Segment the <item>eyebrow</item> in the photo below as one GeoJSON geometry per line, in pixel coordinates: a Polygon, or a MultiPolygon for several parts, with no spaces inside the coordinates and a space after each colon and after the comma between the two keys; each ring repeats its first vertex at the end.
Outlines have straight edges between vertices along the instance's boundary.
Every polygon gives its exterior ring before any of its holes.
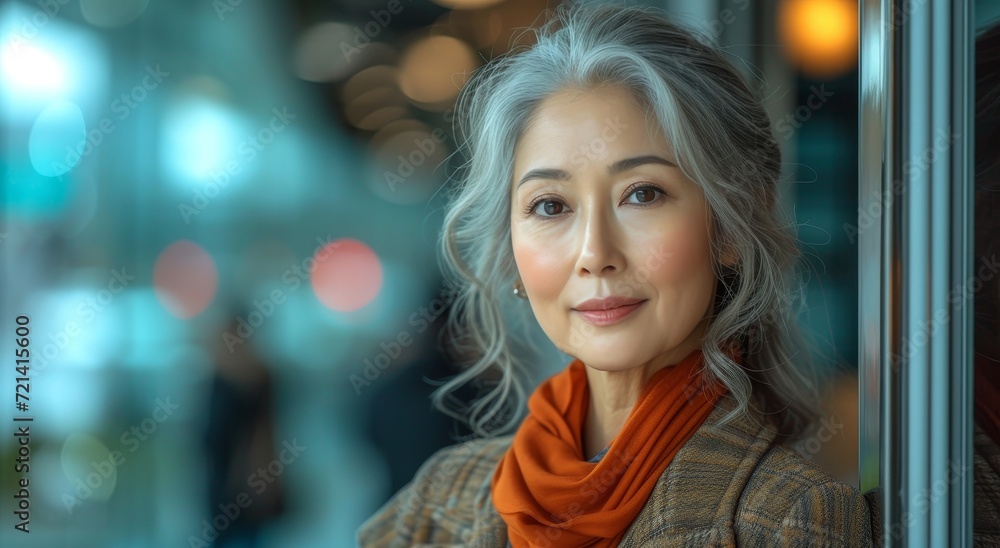
{"type": "MultiPolygon", "coordinates": [[[[658,164],[673,167],[678,167],[676,163],[655,155],[644,155],[620,160],[608,166],[607,171],[608,175],[612,176],[627,171],[644,164],[658,164]]],[[[538,179],[547,180],[570,180],[572,177],[567,171],[553,168],[538,168],[530,171],[518,182],[517,187],[530,180],[538,179]]]]}

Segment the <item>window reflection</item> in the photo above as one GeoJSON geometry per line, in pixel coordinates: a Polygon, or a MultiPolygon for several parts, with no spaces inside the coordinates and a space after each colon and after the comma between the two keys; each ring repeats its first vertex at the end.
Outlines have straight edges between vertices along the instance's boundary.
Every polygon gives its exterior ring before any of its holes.
{"type": "Polygon", "coordinates": [[[1000,25],[995,24],[977,38],[976,53],[975,188],[976,220],[974,270],[977,282],[973,282],[975,311],[974,410],[975,429],[974,440],[974,540],[976,544],[1000,542],[1000,321],[1000,275],[1000,178],[1000,159],[997,154],[1000,149],[1000,25]]]}

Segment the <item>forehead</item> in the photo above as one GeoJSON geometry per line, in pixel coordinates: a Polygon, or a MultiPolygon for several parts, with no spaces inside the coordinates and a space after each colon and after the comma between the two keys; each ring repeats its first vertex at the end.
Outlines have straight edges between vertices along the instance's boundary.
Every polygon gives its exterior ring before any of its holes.
{"type": "Polygon", "coordinates": [[[558,91],[541,102],[531,117],[515,148],[514,157],[514,177],[534,167],[559,167],[571,172],[583,166],[599,167],[626,154],[639,153],[653,153],[669,158],[674,156],[654,114],[647,115],[645,108],[623,87],[610,85],[588,90],[572,88],[558,91]],[[606,160],[595,166],[596,160],[606,160]]]}

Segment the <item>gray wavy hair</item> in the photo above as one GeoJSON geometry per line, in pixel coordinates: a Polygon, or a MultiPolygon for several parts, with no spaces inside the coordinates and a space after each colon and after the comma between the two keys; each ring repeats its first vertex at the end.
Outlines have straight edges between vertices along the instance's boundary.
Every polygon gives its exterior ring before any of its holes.
{"type": "Polygon", "coordinates": [[[779,221],[776,186],[781,170],[781,154],[764,107],[733,65],[705,38],[668,20],[658,8],[613,4],[562,4],[538,30],[533,46],[516,48],[476,71],[463,89],[456,104],[455,132],[466,161],[457,171],[456,183],[447,188],[449,203],[444,220],[440,261],[445,277],[458,288],[446,328],[459,355],[470,356],[461,373],[445,381],[431,396],[436,408],[467,423],[474,435],[489,436],[508,432],[520,424],[527,395],[525,369],[511,349],[512,330],[505,323],[501,299],[512,299],[511,288],[517,273],[510,239],[510,195],[515,145],[540,102],[565,87],[588,89],[607,84],[622,85],[648,114],[655,114],[683,172],[703,190],[711,215],[717,286],[711,321],[702,344],[706,377],[723,382],[739,404],[726,421],[754,407],[767,414],[785,440],[801,438],[818,416],[815,373],[805,344],[796,327],[791,303],[802,288],[795,271],[799,255],[794,224],[779,221]],[[455,404],[454,392],[472,381],[489,388],[468,404],[455,404]],[[738,254],[736,267],[726,267],[717,259],[724,245],[738,254]],[[736,364],[723,350],[736,341],[743,352],[743,365],[736,364]]]}

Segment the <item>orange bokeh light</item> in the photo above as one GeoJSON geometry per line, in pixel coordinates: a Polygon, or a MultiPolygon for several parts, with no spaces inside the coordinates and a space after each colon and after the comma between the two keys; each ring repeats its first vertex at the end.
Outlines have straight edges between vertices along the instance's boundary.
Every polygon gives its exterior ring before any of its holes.
{"type": "Polygon", "coordinates": [[[808,75],[819,78],[830,78],[843,73],[856,66],[858,53],[858,7],[856,1],[846,0],[785,0],[779,8],[778,21],[779,30],[785,53],[795,66],[808,75]]]}

